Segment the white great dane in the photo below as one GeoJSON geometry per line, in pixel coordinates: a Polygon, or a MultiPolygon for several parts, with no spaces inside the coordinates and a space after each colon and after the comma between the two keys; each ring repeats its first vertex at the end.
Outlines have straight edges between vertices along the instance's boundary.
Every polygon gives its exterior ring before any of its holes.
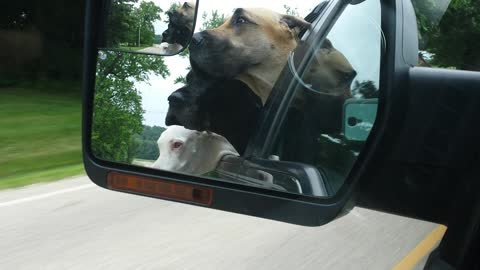
{"type": "Polygon", "coordinates": [[[158,159],[153,163],[152,167],[159,169],[186,173],[198,175],[204,174],[215,169],[222,157],[229,154],[238,156],[239,155],[232,145],[222,136],[211,132],[190,130],[178,125],[171,125],[161,135],[157,141],[160,153],[158,159]]]}

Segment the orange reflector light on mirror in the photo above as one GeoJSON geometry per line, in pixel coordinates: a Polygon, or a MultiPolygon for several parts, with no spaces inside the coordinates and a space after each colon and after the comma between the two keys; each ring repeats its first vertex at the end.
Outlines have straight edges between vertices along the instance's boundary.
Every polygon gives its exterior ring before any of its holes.
{"type": "Polygon", "coordinates": [[[145,177],[121,173],[115,172],[110,172],[107,177],[107,185],[109,189],[121,191],[127,191],[152,196],[162,198],[195,203],[210,206],[213,200],[213,190],[209,188],[195,186],[193,185],[166,181],[145,177]]]}

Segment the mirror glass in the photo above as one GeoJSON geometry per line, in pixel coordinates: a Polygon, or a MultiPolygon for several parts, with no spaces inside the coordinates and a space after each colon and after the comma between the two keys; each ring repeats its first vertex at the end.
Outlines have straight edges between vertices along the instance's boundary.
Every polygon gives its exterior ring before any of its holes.
{"type": "Polygon", "coordinates": [[[226,181],[309,196],[332,196],[342,185],[361,151],[375,119],[379,80],[382,34],[380,26],[380,4],[378,0],[367,0],[357,5],[348,5],[333,26],[323,42],[319,42],[318,23],[326,7],[334,2],[303,1],[287,0],[261,3],[253,0],[241,1],[206,1],[199,4],[199,17],[189,47],[180,54],[172,56],[147,55],[100,49],[98,57],[91,140],[91,152],[100,159],[186,174],[205,176],[205,181],[226,181]],[[363,119],[362,127],[352,123],[345,130],[345,122],[350,118],[363,119]],[[280,123],[268,120],[273,114],[280,123]],[[300,49],[312,53],[299,53],[300,49]]]}
{"type": "Polygon", "coordinates": [[[196,1],[155,0],[150,1],[140,0],[112,0],[107,11],[108,16],[105,25],[105,38],[106,48],[103,49],[138,53],[143,54],[166,55],[174,55],[181,52],[188,44],[192,36],[195,24],[196,12],[196,1]]]}

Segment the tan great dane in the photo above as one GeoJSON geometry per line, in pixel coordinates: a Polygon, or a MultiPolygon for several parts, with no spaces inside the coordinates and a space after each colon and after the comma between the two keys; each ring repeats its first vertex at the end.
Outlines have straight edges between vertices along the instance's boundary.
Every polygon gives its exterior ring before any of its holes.
{"type": "Polygon", "coordinates": [[[334,47],[329,39],[326,39],[322,44],[320,48],[315,51],[315,55],[309,68],[304,72],[303,77],[304,82],[311,85],[314,90],[336,96],[350,97],[351,93],[350,90],[350,86],[357,73],[344,55],[334,47]]]}
{"type": "Polygon", "coordinates": [[[168,54],[175,54],[187,45],[193,32],[193,28],[195,16],[195,2],[185,2],[184,4],[176,9],[166,12],[169,18],[169,22],[168,27],[162,34],[162,45],[163,53],[168,54]]]}
{"type": "Polygon", "coordinates": [[[184,4],[176,9],[172,11],[166,12],[169,17],[171,22],[177,25],[181,25],[186,27],[190,30],[193,30],[193,25],[195,16],[196,2],[192,1],[188,2],[184,2],[184,4]]]}
{"type": "Polygon", "coordinates": [[[190,58],[193,66],[214,77],[236,78],[249,86],[255,94],[259,96],[264,104],[272,88],[287,60],[288,55],[298,44],[298,33],[301,29],[308,28],[311,24],[300,18],[288,15],[283,15],[267,9],[256,8],[252,9],[237,8],[232,16],[227,19],[224,24],[217,28],[196,33],[193,38],[190,47],[190,58]]]}
{"type": "MultiPolygon", "coordinates": [[[[258,8],[250,9],[238,8],[220,27],[195,34],[190,46],[190,58],[193,67],[202,71],[213,77],[234,78],[246,83],[254,93],[261,98],[264,105],[275,82],[286,63],[289,54],[298,44],[298,33],[303,29],[310,27],[310,23],[298,17],[287,15],[283,15],[267,9],[258,8]]],[[[305,73],[303,79],[314,88],[322,92],[338,94],[349,91],[349,87],[356,73],[344,55],[333,47],[328,38],[317,51],[312,66],[305,73]]]]}

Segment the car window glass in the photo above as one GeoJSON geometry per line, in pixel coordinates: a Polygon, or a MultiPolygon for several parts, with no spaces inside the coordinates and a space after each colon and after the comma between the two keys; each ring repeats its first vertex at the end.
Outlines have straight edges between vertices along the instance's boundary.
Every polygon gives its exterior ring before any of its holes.
{"type": "Polygon", "coordinates": [[[271,155],[281,160],[298,162],[312,165],[323,174],[327,189],[332,195],[341,187],[362,149],[376,118],[382,39],[380,24],[380,5],[378,1],[369,0],[357,5],[349,5],[335,23],[324,41],[315,48],[314,54],[303,71],[292,68],[300,82],[295,92],[271,155]]]}

